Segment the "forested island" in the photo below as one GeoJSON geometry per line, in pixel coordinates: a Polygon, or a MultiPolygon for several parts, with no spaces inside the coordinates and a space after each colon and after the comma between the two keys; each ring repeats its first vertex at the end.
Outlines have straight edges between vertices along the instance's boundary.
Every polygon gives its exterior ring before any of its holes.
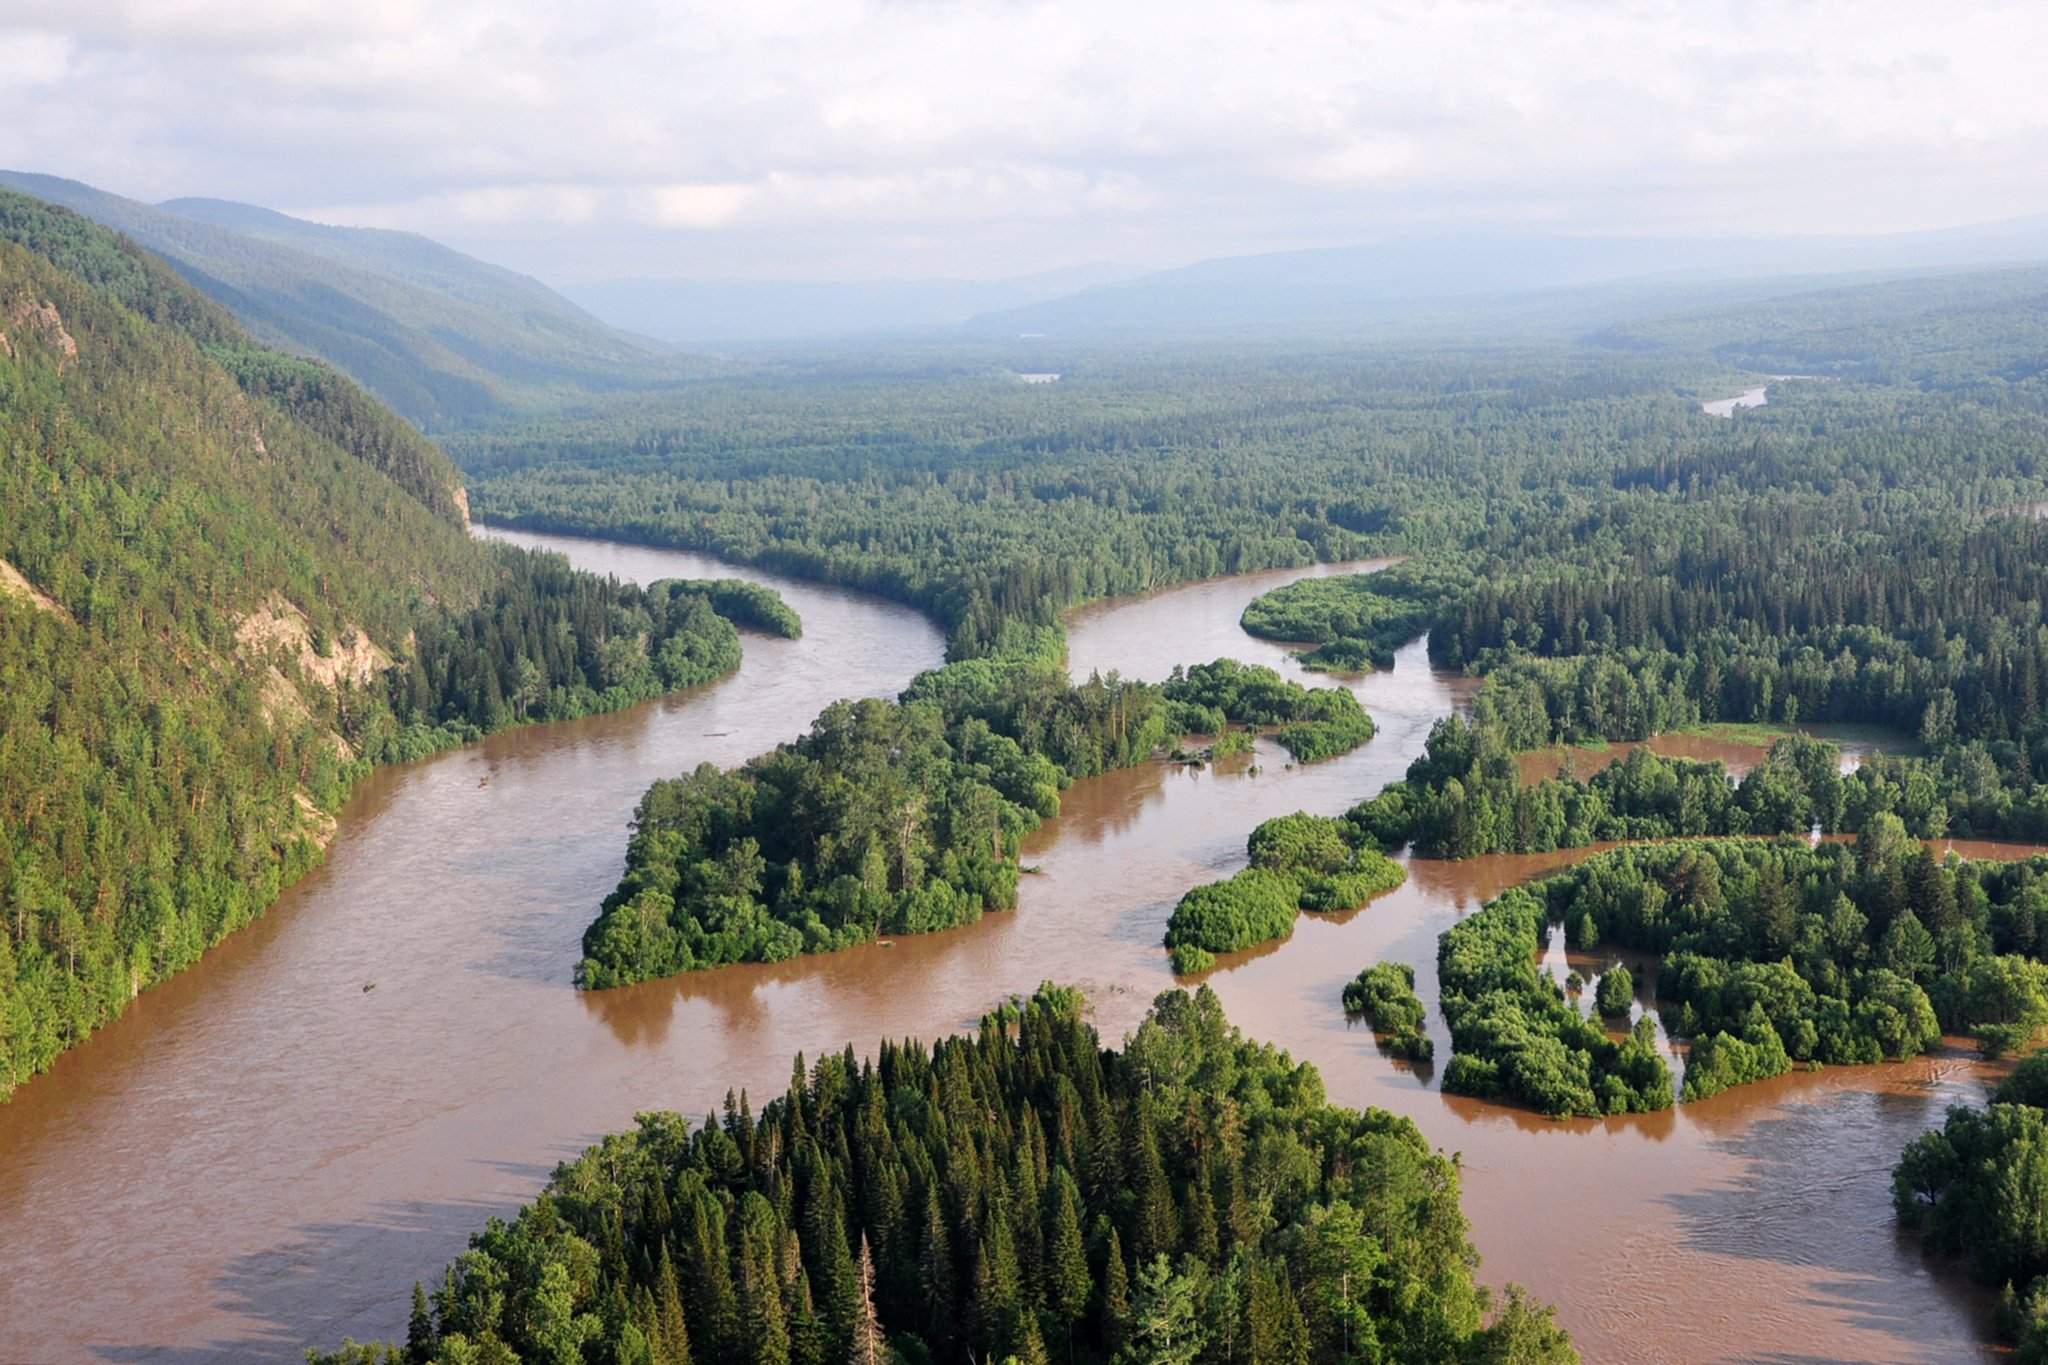
{"type": "MultiPolygon", "coordinates": [[[[1373,725],[1349,690],[1302,688],[1271,669],[1222,660],[1176,671],[1163,686],[1099,677],[1074,685],[1059,666],[983,659],[952,664],[918,676],[896,701],[839,702],[819,716],[808,735],[728,773],[710,765],[651,786],[636,811],[625,875],[585,934],[579,984],[598,989],[741,961],[771,962],[901,934],[953,928],[1016,904],[1020,839],[1060,809],[1059,792],[1074,780],[1152,759],[1170,740],[1242,726],[1279,726],[1276,740],[1305,762],[1349,749],[1370,737],[1373,725]]],[[[1354,879],[1329,895],[1363,899],[1354,879]]]]}
{"type": "Polygon", "coordinates": [[[1526,1104],[1552,1115],[1589,1115],[1668,1106],[1673,1089],[1647,1017],[1617,1045],[1538,966],[1539,948],[1560,925],[1575,948],[1620,947],[1658,954],[1657,999],[1668,1032],[1691,1041],[1682,1083],[1683,1099],[1698,1099],[1802,1065],[1870,1063],[1911,1058],[1951,1033],[1973,1033],[1991,1056],[2028,1043],[2048,1024],[2048,962],[2043,962],[2048,856],[2013,863],[1943,859],[1907,834],[1896,816],[1881,813],[1852,844],[1781,840],[1681,840],[1621,848],[1501,896],[1442,935],[1438,957],[1441,1004],[1456,1051],[1443,1076],[1445,1089],[1526,1104]]]}
{"type": "Polygon", "coordinates": [[[1579,1359],[1549,1313],[1512,1287],[1496,1302],[1475,1281],[1454,1162],[1432,1151],[1408,1119],[1328,1105],[1316,1069],[1239,1035],[1210,991],[1164,993],[1121,1049],[1104,1049],[1071,990],[1048,986],[963,1036],[795,1061],[788,1091],[755,1111],[744,1093],[696,1126],[674,1113],[650,1113],[557,1170],[546,1191],[509,1223],[495,1219],[432,1287],[416,1286],[406,1343],[310,1353],[314,1365],[384,1365],[538,1359],[815,1365],[838,1361],[1223,1362],[1430,1360],[1559,1365],[1579,1359]]]}
{"type": "Polygon", "coordinates": [[[1297,910],[1330,912],[1354,908],[1402,883],[1406,872],[1342,821],[1301,812],[1267,821],[1254,830],[1247,841],[1248,866],[1231,877],[1191,889],[1175,904],[1164,938],[1177,974],[1200,973],[1215,966],[1215,954],[1239,951],[1291,935],[1297,910]]]}

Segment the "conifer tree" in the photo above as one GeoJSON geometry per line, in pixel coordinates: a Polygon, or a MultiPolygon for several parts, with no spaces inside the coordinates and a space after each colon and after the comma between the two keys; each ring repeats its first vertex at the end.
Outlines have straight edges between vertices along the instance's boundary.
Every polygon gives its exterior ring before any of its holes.
{"type": "Polygon", "coordinates": [[[1120,1349],[1127,1336],[1131,1309],[1128,1274],[1118,1233],[1112,1227],[1106,1244],[1099,1315],[1098,1334],[1105,1348],[1112,1353],[1120,1349]]]}
{"type": "Polygon", "coordinates": [[[941,1206],[939,1191],[935,1181],[926,1185],[924,1226],[919,1265],[919,1279],[924,1298],[924,1314],[927,1340],[936,1348],[948,1345],[954,1335],[958,1296],[953,1252],[941,1206]]]}
{"type": "Polygon", "coordinates": [[[850,1365],[884,1365],[886,1351],[883,1335],[874,1300],[875,1269],[867,1237],[862,1235],[857,1273],[859,1305],[848,1358],[850,1365]]]}
{"type": "Polygon", "coordinates": [[[1082,1237],[1076,1205],[1076,1191],[1072,1178],[1063,1167],[1055,1167],[1046,1197],[1050,1212],[1047,1248],[1046,1306],[1065,1333],[1070,1362],[1073,1354],[1073,1326],[1085,1315],[1093,1286],[1082,1237]]]}
{"type": "Polygon", "coordinates": [[[405,1353],[406,1365],[429,1365],[439,1348],[439,1338],[423,1286],[418,1280],[414,1282],[405,1353]]]}
{"type": "Polygon", "coordinates": [[[656,1329],[649,1339],[658,1365],[690,1365],[690,1343],[679,1283],[666,1241],[661,1244],[653,1303],[656,1329]]]}

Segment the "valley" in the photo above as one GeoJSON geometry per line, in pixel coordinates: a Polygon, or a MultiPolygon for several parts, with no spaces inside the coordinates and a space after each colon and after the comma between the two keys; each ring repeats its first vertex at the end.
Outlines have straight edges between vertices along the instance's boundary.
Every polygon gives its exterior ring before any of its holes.
{"type": "MultiPolygon", "coordinates": [[[[616,874],[617,834],[645,782],[703,759],[733,764],[800,730],[826,699],[891,693],[939,655],[940,637],[921,616],[868,598],[747,571],[781,592],[806,623],[801,641],[749,637],[737,676],[615,715],[521,729],[366,779],[344,809],[335,850],[260,922],[136,1005],[0,1111],[0,1286],[0,1354],[150,1355],[202,1361],[392,1333],[407,1285],[455,1255],[484,1218],[530,1199],[551,1166],[651,1106],[705,1113],[731,1085],[771,1091],[794,1054],[962,1030],[994,1002],[1048,977],[1084,986],[1105,1037],[1118,1038],[1172,982],[1157,933],[1180,890],[1239,864],[1247,828],[1294,808],[1334,813],[1403,772],[1437,718],[1463,705],[1470,681],[1430,669],[1418,641],[1386,671],[1352,681],[1381,732],[1353,755],[1294,769],[1271,747],[1200,770],[1153,762],[1075,783],[1057,816],[1027,840],[1020,906],[967,927],[782,964],[732,967],[611,991],[578,994],[570,980],[583,921],[616,874]],[[122,1267],[105,1227],[155,1249],[145,1268],[122,1267]]],[[[1378,956],[1411,962],[1430,1001],[1434,936],[1449,921],[1572,854],[1407,861],[1409,883],[1354,913],[1301,919],[1290,941],[1225,962],[1209,979],[1238,1026],[1318,1064],[1336,1101],[1409,1114],[1434,1145],[1464,1154],[1465,1206],[1490,1284],[1516,1279],[1550,1302],[1589,1359],[1629,1355],[1646,1327],[1629,1305],[1657,1296],[1660,1332],[1715,1335],[1729,1355],[1798,1348],[1898,1361],[1965,1358],[1981,1349],[1985,1299],[1888,1232],[1886,1168],[1901,1144],[1983,1090],[1980,1065],[1952,1049],[1903,1065],[1791,1076],[1657,1115],[1566,1123],[1437,1093],[1429,1077],[1385,1057],[1336,1003],[1342,982],[1378,956]]],[[[1195,584],[1085,608],[1070,621],[1070,668],[1157,676],[1179,659],[1225,653],[1299,673],[1283,648],[1243,636],[1235,621],[1251,598],[1297,575],[1283,571],[1195,584]]],[[[727,576],[733,568],[694,556],[588,541],[490,532],[569,553],[577,567],[630,579],[727,576]]]]}

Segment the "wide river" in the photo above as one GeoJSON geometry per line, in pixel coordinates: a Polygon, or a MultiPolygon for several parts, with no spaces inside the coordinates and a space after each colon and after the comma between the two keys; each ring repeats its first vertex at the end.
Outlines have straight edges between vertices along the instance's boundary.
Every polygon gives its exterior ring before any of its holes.
{"type": "MultiPolygon", "coordinates": [[[[1105,1035],[1118,1038],[1171,979],[1159,937],[1181,891],[1242,864],[1244,835],[1263,818],[1299,808],[1334,814],[1402,773],[1436,719],[1461,704],[1464,681],[1432,672],[1418,644],[1354,686],[1381,730],[1353,755],[1298,769],[1268,745],[1213,770],[1154,764],[1075,784],[1060,815],[1030,838],[1020,907],[963,930],[767,967],[739,967],[590,996],[570,987],[581,931],[620,871],[626,821],[646,784],[705,760],[731,765],[796,735],[834,697],[890,694],[942,655],[940,633],[908,609],[691,555],[543,536],[507,535],[626,579],[736,575],[777,586],[804,617],[801,642],[750,637],[736,677],[615,716],[521,730],[367,779],[349,803],[329,859],[267,914],[0,1105],[0,1361],[294,1359],[305,1345],[401,1334],[410,1283],[435,1276],[482,1222],[531,1198],[555,1164],[649,1107],[707,1113],[730,1085],[779,1094],[793,1054],[966,1028],[993,1002],[1050,978],[1087,985],[1105,1035]]],[[[1411,863],[1409,884],[1356,913],[1302,921],[1289,942],[1226,961],[1209,979],[1240,1026],[1319,1064],[1333,1099],[1400,1110],[1464,1163],[1464,1203],[1489,1283],[1519,1280],[1556,1305],[1588,1360],[1956,1361],[1984,1356],[1985,1298],[1925,1261],[1888,1212],[1889,1168],[1901,1145],[1986,1086],[1975,1062],[1953,1050],[1909,1064],[1791,1076],[1651,1117],[1564,1123],[1439,1094],[1431,1076],[1388,1061],[1337,1004],[1343,981],[1382,956],[1415,963],[1421,997],[1433,1003],[1436,934],[1494,893],[1571,855],[1411,863]]],[[[1157,679],[1173,664],[1230,655],[1300,673],[1280,648],[1242,635],[1237,616],[1257,593],[1329,566],[1219,580],[1086,608],[1071,620],[1071,666],[1157,679]]]]}

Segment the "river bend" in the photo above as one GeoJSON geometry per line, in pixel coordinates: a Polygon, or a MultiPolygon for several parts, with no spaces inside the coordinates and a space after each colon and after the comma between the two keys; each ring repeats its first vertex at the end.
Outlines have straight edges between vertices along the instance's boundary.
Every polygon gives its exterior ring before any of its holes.
{"type": "MultiPolygon", "coordinates": [[[[938,630],[907,608],[678,552],[503,532],[625,579],[738,575],[779,588],[804,619],[800,642],[748,635],[738,675],[619,715],[518,730],[365,780],[346,807],[330,858],[272,909],[0,1106],[0,1360],[187,1362],[296,1357],[304,1345],[399,1334],[410,1283],[436,1274],[484,1220],[532,1198],[553,1165],[648,1107],[707,1113],[731,1085],[779,1093],[793,1054],[964,1028],[997,999],[1050,978],[1088,985],[1105,1035],[1118,1037],[1171,980],[1159,937],[1181,891],[1242,865],[1244,835],[1263,818],[1299,808],[1333,814],[1400,774],[1470,684],[1432,671],[1418,642],[1392,669],[1353,682],[1380,734],[1352,755],[1297,769],[1271,744],[1207,770],[1155,763],[1075,784],[1060,816],[1030,836],[1019,908],[957,931],[770,966],[737,967],[588,996],[570,987],[581,931],[621,870],[625,822],[645,785],[705,760],[732,765],[795,735],[834,697],[891,694],[942,654],[938,630]]],[[[1411,863],[1409,884],[1356,913],[1303,920],[1290,942],[1228,959],[1210,978],[1237,1024],[1320,1065],[1333,1099],[1403,1111],[1464,1164],[1465,1205],[1490,1283],[1520,1280],[1558,1307],[1587,1359],[1957,1361],[1982,1355],[1985,1300],[1929,1266],[1891,1224],[1887,1171],[1902,1144],[1987,1083],[1972,1059],[1951,1051],[1903,1065],[1789,1076],[1655,1116],[1563,1123],[1437,1093],[1432,1076],[1387,1059],[1337,1005],[1342,982],[1381,956],[1416,964],[1419,994],[1433,1006],[1435,935],[1499,889],[1580,854],[1411,863]]],[[[1241,634],[1237,615],[1257,593],[1324,567],[1217,580],[1084,608],[1071,621],[1071,666],[1157,679],[1172,665],[1231,655],[1301,674],[1282,648],[1241,634]]]]}

